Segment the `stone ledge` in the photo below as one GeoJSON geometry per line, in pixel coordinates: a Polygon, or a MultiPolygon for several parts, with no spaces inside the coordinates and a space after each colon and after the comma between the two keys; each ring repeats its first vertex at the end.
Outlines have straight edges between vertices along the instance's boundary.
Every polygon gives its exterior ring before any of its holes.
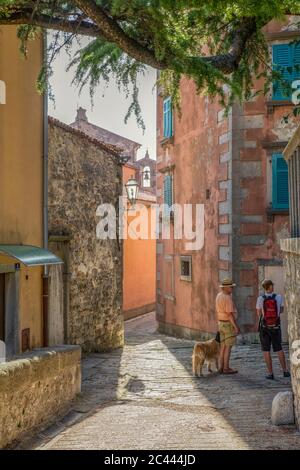
{"type": "Polygon", "coordinates": [[[281,246],[281,250],[284,252],[288,252],[296,254],[300,256],[300,238],[293,238],[289,239],[285,239],[280,241],[281,246]]]}
{"type": "Polygon", "coordinates": [[[290,212],[289,209],[273,209],[272,207],[268,207],[266,212],[267,216],[267,221],[273,223],[274,223],[275,216],[286,216],[288,217],[290,212]]]}
{"type": "Polygon", "coordinates": [[[16,387],[22,387],[28,385],[32,385],[33,382],[56,376],[63,369],[76,363],[80,363],[81,355],[81,350],[79,346],[57,346],[52,348],[38,349],[30,352],[19,357],[12,361],[0,364],[0,392],[7,392],[15,390],[16,387]]]}
{"type": "Polygon", "coordinates": [[[275,32],[266,32],[264,33],[267,40],[268,41],[280,40],[293,39],[299,36],[300,35],[300,31],[297,27],[297,29],[287,29],[275,32]]]}
{"type": "Polygon", "coordinates": [[[174,144],[174,137],[173,135],[170,137],[164,137],[160,142],[160,144],[161,146],[172,145],[174,144]]]}
{"type": "Polygon", "coordinates": [[[57,346],[52,348],[35,350],[12,361],[0,365],[0,448],[4,448],[14,441],[20,439],[22,435],[42,424],[65,412],[74,398],[81,390],[81,349],[77,346],[57,346]]]}

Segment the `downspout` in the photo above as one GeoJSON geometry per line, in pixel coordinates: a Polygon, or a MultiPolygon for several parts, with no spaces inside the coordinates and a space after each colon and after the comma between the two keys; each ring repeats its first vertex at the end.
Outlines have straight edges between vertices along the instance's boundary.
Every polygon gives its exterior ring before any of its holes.
{"type": "MultiPolygon", "coordinates": [[[[48,249],[48,83],[43,96],[43,245],[44,249],[48,249]]],[[[43,346],[47,347],[49,343],[48,332],[48,309],[49,299],[48,295],[49,289],[49,271],[48,266],[44,266],[43,277],[43,300],[42,304],[43,326],[43,346]]],[[[47,32],[44,32],[43,39],[44,47],[43,58],[44,64],[47,65],[47,32]]]]}

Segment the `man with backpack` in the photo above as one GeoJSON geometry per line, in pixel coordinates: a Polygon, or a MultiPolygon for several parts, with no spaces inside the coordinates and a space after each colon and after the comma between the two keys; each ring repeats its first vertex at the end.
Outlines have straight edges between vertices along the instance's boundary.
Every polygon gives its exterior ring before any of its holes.
{"type": "Polygon", "coordinates": [[[267,379],[274,380],[272,361],[270,350],[271,352],[271,345],[274,352],[278,352],[278,357],[282,368],[284,377],[290,377],[290,374],[287,368],[284,351],[282,349],[282,345],[280,319],[280,315],[283,311],[283,300],[281,295],[274,293],[274,283],[270,280],[264,280],[262,286],[265,292],[264,295],[258,296],[256,308],[260,319],[259,322],[259,332],[261,345],[268,371],[267,379]]]}

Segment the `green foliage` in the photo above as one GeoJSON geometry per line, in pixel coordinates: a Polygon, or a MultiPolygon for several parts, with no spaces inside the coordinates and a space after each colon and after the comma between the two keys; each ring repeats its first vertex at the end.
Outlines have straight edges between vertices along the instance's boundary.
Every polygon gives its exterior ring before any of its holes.
{"type": "MultiPolygon", "coordinates": [[[[247,100],[252,97],[254,80],[258,78],[263,84],[259,93],[267,93],[274,78],[269,51],[261,28],[273,19],[283,20],[286,14],[300,14],[300,0],[294,0],[125,0],[94,0],[95,4],[102,8],[114,23],[133,41],[162,64],[159,76],[159,82],[166,95],[171,95],[174,103],[180,108],[180,82],[183,75],[193,80],[199,93],[205,93],[212,97],[218,96],[223,105],[229,108],[235,99],[247,100]],[[253,19],[256,26],[254,33],[249,38],[235,69],[229,74],[212,65],[204,56],[222,56],[230,51],[239,25],[248,18],[253,19]]],[[[87,45],[78,48],[78,52],[70,60],[70,66],[76,66],[74,81],[81,87],[89,84],[92,98],[97,85],[103,80],[107,83],[113,76],[119,87],[124,87],[127,95],[131,94],[132,100],[126,120],[132,112],[136,114],[139,124],[143,126],[138,99],[137,77],[144,69],[144,64],[125,54],[124,49],[119,43],[107,42],[100,34],[87,45]]],[[[47,15],[52,19],[60,19],[65,22],[69,19],[87,20],[78,7],[76,0],[69,1],[59,0],[0,0],[0,21],[8,18],[15,12],[25,7],[32,9],[31,20],[40,14],[47,15]]],[[[45,65],[39,79],[39,89],[43,90],[43,83],[51,73],[51,64],[62,47],[70,47],[76,35],[76,31],[68,34],[67,29],[65,34],[57,34],[49,46],[49,63],[45,65]]],[[[36,26],[27,26],[20,27],[19,34],[22,52],[26,54],[26,44],[37,32],[36,26]]]]}
{"type": "Polygon", "coordinates": [[[20,40],[20,50],[22,54],[26,57],[28,53],[28,47],[27,49],[28,42],[35,39],[40,30],[41,29],[34,26],[28,25],[23,25],[18,28],[18,32],[17,35],[20,40]]]}
{"type": "Polygon", "coordinates": [[[138,84],[137,82],[139,74],[144,72],[146,66],[132,59],[113,43],[109,43],[99,37],[84,47],[79,50],[69,64],[68,69],[76,65],[76,70],[73,82],[82,88],[89,83],[91,96],[92,100],[97,86],[104,81],[107,85],[113,79],[120,90],[124,89],[127,97],[131,94],[132,102],[125,117],[125,123],[133,113],[136,115],[138,123],[144,130],[145,128],[141,115],[141,110],[138,98],[138,84]]]}

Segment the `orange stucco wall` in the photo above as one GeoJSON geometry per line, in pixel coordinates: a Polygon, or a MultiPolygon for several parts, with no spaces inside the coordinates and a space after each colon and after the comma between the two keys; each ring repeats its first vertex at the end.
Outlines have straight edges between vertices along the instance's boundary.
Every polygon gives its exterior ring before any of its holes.
{"type": "MultiPolygon", "coordinates": [[[[186,250],[186,239],[174,239],[174,224],[170,223],[171,235],[170,240],[159,239],[158,245],[157,268],[158,273],[157,280],[158,320],[170,325],[174,325],[206,332],[211,331],[216,327],[214,309],[214,297],[218,289],[218,240],[216,219],[218,212],[219,192],[217,191],[220,174],[218,166],[219,158],[219,130],[217,124],[217,115],[220,108],[218,104],[196,94],[194,82],[183,79],[181,89],[182,117],[174,112],[174,143],[161,145],[163,110],[163,98],[158,96],[158,126],[160,130],[158,137],[158,166],[157,185],[159,192],[158,203],[163,204],[163,182],[166,169],[175,165],[173,169],[173,192],[174,202],[181,205],[188,203],[205,205],[205,245],[203,249],[194,251],[186,250]],[[182,256],[192,256],[192,282],[180,279],[180,257],[182,256]],[[212,190],[208,201],[206,195],[208,189],[212,190]],[[160,314],[163,307],[163,316],[160,314]]],[[[226,128],[221,130],[226,133],[226,128]]]]}
{"type": "MultiPolygon", "coordinates": [[[[151,210],[151,201],[147,201],[139,199],[136,204],[136,209],[139,210],[141,203],[147,207],[147,214],[143,215],[141,219],[146,223],[148,218],[148,232],[149,238],[146,240],[140,238],[136,239],[128,238],[124,240],[124,264],[123,287],[123,307],[125,319],[135,315],[145,313],[154,308],[156,296],[155,290],[156,268],[156,239],[151,239],[151,210]]],[[[125,165],[123,171],[123,181],[125,185],[131,176],[135,176],[135,169],[130,166],[125,165]]],[[[128,225],[140,215],[132,212],[128,206],[128,225]]],[[[152,226],[152,231],[156,229],[152,226]]],[[[137,235],[139,229],[137,226],[137,235]]]]}
{"type": "MultiPolygon", "coordinates": [[[[30,43],[28,57],[26,61],[21,55],[19,49],[19,42],[16,36],[16,27],[0,27],[0,79],[6,83],[6,104],[0,106],[0,244],[26,244],[42,246],[43,240],[43,221],[42,217],[43,187],[43,100],[36,90],[35,83],[42,63],[43,51],[43,44],[41,39],[30,43]]],[[[20,282],[20,341],[22,329],[30,328],[31,340],[31,347],[37,347],[42,345],[42,268],[29,268],[21,267],[20,282]]],[[[8,260],[0,257],[0,264],[7,264],[8,260]]]]}
{"type": "MultiPolygon", "coordinates": [[[[232,276],[237,286],[233,293],[238,312],[238,320],[242,333],[254,338],[257,332],[256,299],[260,291],[262,279],[270,274],[270,267],[274,268],[274,277],[280,280],[283,274],[282,255],[280,248],[280,240],[289,237],[289,222],[288,211],[272,211],[272,156],[274,152],[282,152],[297,126],[300,118],[290,118],[287,125],[282,117],[292,113],[293,107],[286,102],[273,102],[271,92],[267,96],[259,95],[245,103],[235,103],[227,117],[218,101],[197,95],[194,83],[186,78],[181,81],[181,118],[174,109],[174,134],[171,140],[163,139],[163,96],[158,95],[157,173],[158,203],[163,203],[164,174],[173,175],[173,202],[182,205],[187,203],[203,205],[205,214],[204,223],[204,245],[201,250],[187,251],[184,240],[165,240],[161,236],[157,248],[157,318],[163,331],[186,335],[214,333],[217,329],[215,301],[221,279],[232,276]],[[182,279],[180,271],[181,256],[191,256],[191,280],[182,279]]],[[[272,22],[265,28],[270,48],[273,44],[293,41],[293,23],[296,18],[288,18],[284,24],[272,22]]],[[[263,83],[261,79],[254,83],[256,90],[263,90],[263,83]]],[[[278,292],[282,286],[277,285],[278,292]]]]}

